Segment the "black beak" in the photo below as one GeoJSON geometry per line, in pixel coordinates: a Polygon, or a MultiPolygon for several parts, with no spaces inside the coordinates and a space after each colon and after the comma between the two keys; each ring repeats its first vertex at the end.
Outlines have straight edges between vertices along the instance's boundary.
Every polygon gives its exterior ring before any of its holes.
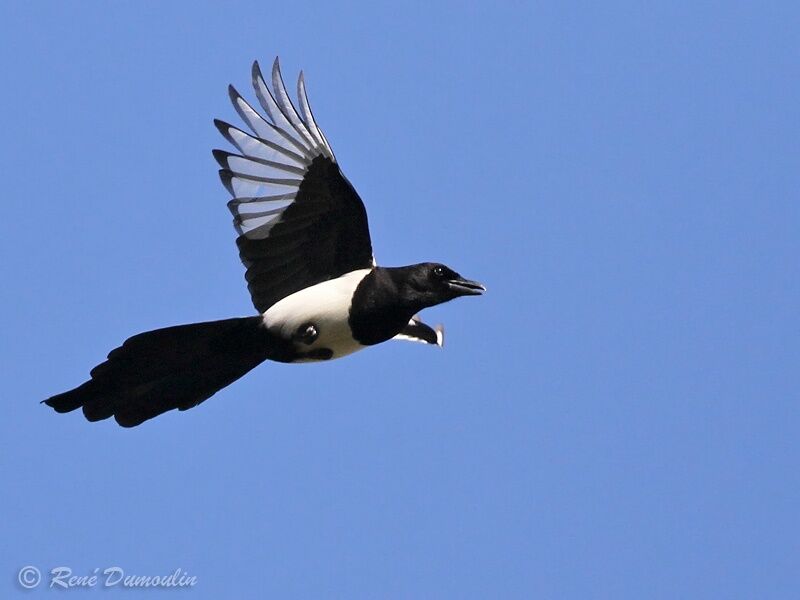
{"type": "Polygon", "coordinates": [[[460,295],[480,295],[487,290],[483,285],[475,281],[468,280],[460,277],[458,278],[449,280],[448,283],[449,287],[460,295]]]}

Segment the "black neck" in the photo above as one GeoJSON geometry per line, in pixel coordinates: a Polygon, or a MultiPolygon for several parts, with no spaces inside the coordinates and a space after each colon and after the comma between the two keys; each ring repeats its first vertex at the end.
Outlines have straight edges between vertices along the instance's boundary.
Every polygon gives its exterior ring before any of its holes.
{"type": "Polygon", "coordinates": [[[349,318],[354,337],[359,342],[365,345],[377,344],[392,338],[399,333],[408,323],[412,316],[424,307],[418,301],[414,301],[406,292],[402,268],[389,268],[375,267],[361,282],[355,292],[349,318]]]}

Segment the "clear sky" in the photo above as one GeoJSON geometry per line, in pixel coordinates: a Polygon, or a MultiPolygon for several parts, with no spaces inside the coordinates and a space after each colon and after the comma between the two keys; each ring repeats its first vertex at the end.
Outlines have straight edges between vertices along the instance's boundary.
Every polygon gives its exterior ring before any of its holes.
{"type": "MultiPolygon", "coordinates": [[[[5,3],[0,20],[3,193],[0,367],[2,371],[0,597],[19,592],[19,568],[69,566],[77,576],[116,565],[129,574],[158,575],[181,569],[198,578],[193,590],[150,591],[152,597],[246,598],[797,598],[800,593],[800,375],[800,199],[800,42],[800,10],[794,2],[688,2],[470,3],[224,2],[5,3]],[[133,430],[54,413],[37,401],[80,384],[109,350],[134,333],[167,325],[253,314],[211,148],[226,147],[211,119],[236,120],[225,87],[232,82],[247,96],[251,60],[269,63],[279,53],[288,82],[304,68],[315,115],[368,209],[376,257],[385,266],[437,259],[488,285],[488,294],[428,310],[427,318],[448,328],[444,350],[395,341],[326,365],[265,364],[194,410],[170,413],[133,430]]],[[[30,594],[47,596],[46,581],[30,594]]]]}

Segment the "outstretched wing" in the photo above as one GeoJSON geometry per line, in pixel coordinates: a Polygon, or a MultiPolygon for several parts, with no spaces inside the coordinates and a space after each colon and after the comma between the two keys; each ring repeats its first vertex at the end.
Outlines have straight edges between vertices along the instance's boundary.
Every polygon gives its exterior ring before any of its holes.
{"type": "Polygon", "coordinates": [[[260,104],[267,116],[261,116],[231,85],[229,92],[234,107],[251,132],[247,132],[219,120],[214,122],[222,134],[241,154],[215,150],[214,155],[221,167],[220,178],[234,199],[227,204],[233,214],[240,257],[246,268],[246,278],[253,303],[259,312],[263,312],[280,299],[309,286],[335,278],[354,270],[372,267],[374,263],[365,208],[357,193],[341,172],[326,138],[315,122],[308,101],[302,71],[298,81],[299,114],[287,94],[277,57],[272,68],[272,90],[267,86],[257,61],[252,68],[253,85],[260,104]]]}

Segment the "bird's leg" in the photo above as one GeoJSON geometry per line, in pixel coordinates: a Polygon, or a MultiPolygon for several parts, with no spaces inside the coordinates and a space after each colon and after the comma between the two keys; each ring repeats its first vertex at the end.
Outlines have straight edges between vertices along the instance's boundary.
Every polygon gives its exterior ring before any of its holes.
{"type": "Polygon", "coordinates": [[[301,358],[308,360],[322,361],[329,360],[333,357],[333,351],[327,348],[318,348],[305,353],[301,353],[301,358]]]}
{"type": "Polygon", "coordinates": [[[294,336],[295,341],[302,343],[306,345],[311,345],[319,337],[319,333],[316,327],[313,323],[307,323],[300,326],[297,330],[294,336]]]}

